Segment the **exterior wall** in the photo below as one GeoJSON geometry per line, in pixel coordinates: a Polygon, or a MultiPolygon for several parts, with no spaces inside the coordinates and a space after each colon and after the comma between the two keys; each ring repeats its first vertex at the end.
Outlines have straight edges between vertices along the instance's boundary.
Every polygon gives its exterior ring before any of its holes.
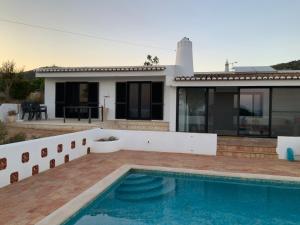
{"type": "MultiPolygon", "coordinates": [[[[48,109],[48,115],[50,119],[55,119],[55,83],[58,82],[99,82],[99,106],[104,105],[104,98],[105,100],[105,104],[108,109],[108,113],[107,120],[115,120],[116,89],[116,82],[135,81],[161,81],[165,82],[165,78],[161,76],[149,76],[145,77],[116,77],[108,78],[104,77],[98,78],[94,77],[80,78],[65,78],[67,77],[61,78],[45,78],[45,103],[48,109]]],[[[170,104],[168,92],[168,88],[171,88],[165,86],[164,95],[164,121],[169,121],[167,115],[169,111],[169,104],[170,104]]]]}
{"type": "Polygon", "coordinates": [[[55,117],[55,80],[45,78],[44,102],[47,107],[48,118],[50,119],[54,119],[55,117]]]}
{"type": "Polygon", "coordinates": [[[299,159],[300,155],[300,137],[292,137],[278,136],[278,139],[276,151],[279,157],[279,159],[286,159],[287,157],[286,153],[287,149],[288,148],[292,148],[297,159],[299,159]]]}
{"type": "Polygon", "coordinates": [[[18,112],[19,114],[18,109],[18,105],[16,104],[11,104],[3,103],[5,104],[0,104],[0,121],[5,122],[7,117],[8,112],[12,110],[15,110],[17,114],[18,112]]]}

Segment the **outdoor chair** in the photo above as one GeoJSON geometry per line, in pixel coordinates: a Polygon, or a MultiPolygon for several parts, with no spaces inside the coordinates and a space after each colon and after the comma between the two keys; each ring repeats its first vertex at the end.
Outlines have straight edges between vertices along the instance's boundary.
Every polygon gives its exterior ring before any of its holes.
{"type": "Polygon", "coordinates": [[[29,102],[22,102],[21,104],[22,116],[22,120],[23,120],[27,112],[28,116],[28,119],[29,121],[32,117],[31,103],[29,102]]]}
{"type": "Polygon", "coordinates": [[[48,119],[47,111],[47,107],[45,105],[41,105],[37,103],[32,103],[31,106],[32,115],[30,119],[33,119],[35,116],[36,120],[40,119],[38,120],[42,119],[42,113],[46,114],[45,115],[45,119],[48,119]]]}

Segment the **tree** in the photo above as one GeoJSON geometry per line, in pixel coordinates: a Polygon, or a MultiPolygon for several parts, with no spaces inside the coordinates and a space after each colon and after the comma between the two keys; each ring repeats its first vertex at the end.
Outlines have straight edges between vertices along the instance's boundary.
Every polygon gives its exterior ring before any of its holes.
{"type": "Polygon", "coordinates": [[[23,69],[19,70],[16,69],[16,65],[14,61],[9,61],[9,60],[7,61],[2,63],[2,65],[0,68],[0,77],[2,81],[3,89],[5,95],[9,100],[10,96],[10,91],[12,86],[16,81],[20,79],[20,75],[19,73],[23,71],[23,69]]]}
{"type": "Polygon", "coordinates": [[[156,56],[152,58],[152,57],[151,55],[147,55],[146,61],[144,62],[144,66],[149,66],[158,65],[159,63],[159,58],[156,56]]]}
{"type": "Polygon", "coordinates": [[[291,61],[287,63],[282,63],[274,65],[272,67],[277,70],[300,70],[300,60],[294,60],[296,61],[291,61]]]}

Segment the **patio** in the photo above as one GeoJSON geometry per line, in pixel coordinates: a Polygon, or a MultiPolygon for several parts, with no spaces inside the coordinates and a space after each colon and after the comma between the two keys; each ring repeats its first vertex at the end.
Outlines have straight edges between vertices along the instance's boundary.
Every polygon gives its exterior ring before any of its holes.
{"type": "Polygon", "coordinates": [[[300,163],[296,162],[292,163],[280,160],[269,160],[225,157],[226,156],[204,156],[188,154],[163,153],[153,152],[141,152],[123,150],[114,153],[104,154],[90,154],[75,160],[34,176],[0,189],[0,202],[4,206],[1,210],[0,217],[1,224],[17,225],[30,224],[34,224],[85,190],[116,169],[125,164],[133,164],[159,166],[207,170],[233,172],[254,173],[300,177],[300,163]]]}
{"type": "Polygon", "coordinates": [[[110,129],[133,130],[141,130],[162,131],[169,131],[169,123],[161,121],[133,120],[113,120],[101,121],[97,119],[92,119],[90,124],[87,119],[81,119],[80,121],[76,119],[66,119],[65,124],[63,118],[61,119],[36,120],[27,121],[27,120],[22,121],[18,121],[15,123],[9,125],[12,127],[26,128],[39,129],[51,130],[68,131],[78,131],[95,128],[110,129]]]}

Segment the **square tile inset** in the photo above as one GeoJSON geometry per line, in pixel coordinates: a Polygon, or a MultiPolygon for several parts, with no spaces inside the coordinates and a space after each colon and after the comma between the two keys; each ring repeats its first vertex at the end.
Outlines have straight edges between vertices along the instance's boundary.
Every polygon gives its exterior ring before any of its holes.
{"type": "Polygon", "coordinates": [[[6,169],[7,165],[7,159],[5,158],[0,158],[0,170],[2,170],[6,169]]]}
{"type": "Polygon", "coordinates": [[[51,159],[50,162],[50,168],[54,168],[55,166],[55,159],[51,159]]]}
{"type": "Polygon", "coordinates": [[[69,162],[69,155],[67,155],[69,154],[65,155],[64,160],[65,163],[69,162]]]}
{"type": "Polygon", "coordinates": [[[36,165],[32,167],[32,175],[35,175],[39,173],[39,167],[40,166],[36,165]]]}
{"type": "Polygon", "coordinates": [[[62,144],[58,144],[57,147],[57,152],[60,153],[63,151],[63,145],[62,144]]]}
{"type": "Polygon", "coordinates": [[[41,151],[41,156],[42,158],[47,157],[48,153],[47,148],[43,148],[41,151]]]}
{"type": "Polygon", "coordinates": [[[18,182],[19,175],[18,172],[13,172],[12,174],[11,172],[10,178],[10,182],[11,184],[17,182],[18,182]]]}
{"type": "Polygon", "coordinates": [[[71,149],[74,149],[76,146],[75,141],[72,141],[71,144],[71,149]]]}
{"type": "Polygon", "coordinates": [[[25,163],[29,161],[29,152],[26,152],[22,154],[22,163],[25,163]]]}

